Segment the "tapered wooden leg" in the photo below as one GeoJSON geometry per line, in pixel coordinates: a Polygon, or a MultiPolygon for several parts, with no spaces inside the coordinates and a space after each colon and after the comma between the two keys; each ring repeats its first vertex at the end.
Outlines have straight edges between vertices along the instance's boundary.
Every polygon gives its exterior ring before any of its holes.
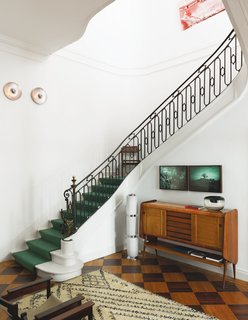
{"type": "Polygon", "coordinates": [[[144,258],[145,254],[145,250],[146,246],[145,245],[145,241],[144,243],[142,257],[142,261],[144,258]]]}
{"type": "Polygon", "coordinates": [[[235,280],[236,278],[236,264],[233,264],[233,276],[235,280]]]}
{"type": "Polygon", "coordinates": [[[156,256],[158,256],[158,253],[156,248],[155,251],[156,256]]]}
{"type": "Polygon", "coordinates": [[[88,316],[89,320],[93,320],[93,315],[92,310],[88,316]]]}
{"type": "Polygon", "coordinates": [[[226,272],[227,262],[228,261],[224,260],[224,264],[223,277],[223,290],[225,288],[225,284],[226,272]]]}

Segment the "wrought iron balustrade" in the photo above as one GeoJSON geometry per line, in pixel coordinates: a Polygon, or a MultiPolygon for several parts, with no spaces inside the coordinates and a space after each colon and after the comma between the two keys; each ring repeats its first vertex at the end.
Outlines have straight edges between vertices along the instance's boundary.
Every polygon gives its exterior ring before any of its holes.
{"type": "Polygon", "coordinates": [[[103,162],[91,173],[78,183],[74,179],[72,186],[63,193],[66,201],[66,212],[74,221],[74,233],[80,224],[80,215],[83,216],[82,211],[80,214],[80,205],[84,200],[84,195],[89,192],[105,178],[124,178],[133,168],[137,164],[148,156],[202,111],[222,93],[232,82],[241,69],[243,64],[243,57],[236,34],[232,30],[223,42],[213,54],[185,81],[165,100],[134,130],[126,137],[107,159],[103,162]],[[123,155],[123,148],[130,148],[130,153],[123,155]],[[125,162],[124,160],[131,160],[125,162]]]}

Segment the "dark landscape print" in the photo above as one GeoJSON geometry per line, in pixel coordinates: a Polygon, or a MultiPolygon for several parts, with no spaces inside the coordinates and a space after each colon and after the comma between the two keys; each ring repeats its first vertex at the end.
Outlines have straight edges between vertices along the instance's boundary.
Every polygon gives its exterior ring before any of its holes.
{"type": "Polygon", "coordinates": [[[160,166],[160,189],[171,190],[188,190],[187,171],[187,167],[185,166],[160,166]]]}
{"type": "Polygon", "coordinates": [[[221,174],[221,166],[218,166],[214,165],[212,166],[190,166],[189,169],[189,189],[190,191],[211,192],[221,193],[222,191],[221,174]]]}

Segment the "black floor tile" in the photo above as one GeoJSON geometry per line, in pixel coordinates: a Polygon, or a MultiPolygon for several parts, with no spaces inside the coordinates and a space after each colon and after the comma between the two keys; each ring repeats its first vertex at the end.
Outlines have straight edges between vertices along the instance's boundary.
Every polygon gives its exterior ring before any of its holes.
{"type": "Polygon", "coordinates": [[[204,312],[204,311],[200,305],[189,305],[187,306],[198,311],[203,312],[204,312]]]}
{"type": "Polygon", "coordinates": [[[141,271],[141,267],[139,266],[122,266],[122,272],[125,273],[140,273],[141,271]]]}
{"type": "Polygon", "coordinates": [[[141,264],[144,265],[157,265],[159,264],[157,259],[149,258],[145,258],[141,260],[141,264]]]}
{"type": "Polygon", "coordinates": [[[13,275],[21,273],[24,269],[23,267],[19,266],[12,266],[8,267],[1,272],[1,274],[6,275],[13,275]]]}
{"type": "Polygon", "coordinates": [[[179,266],[173,265],[160,265],[161,271],[164,273],[171,273],[175,272],[176,273],[181,272],[181,270],[179,266]]]}
{"type": "Polygon", "coordinates": [[[164,278],[162,274],[160,273],[144,273],[143,276],[144,282],[164,282],[164,278]]]}
{"type": "Polygon", "coordinates": [[[0,296],[2,294],[4,290],[8,287],[8,284],[0,284],[0,296]]]}
{"type": "Polygon", "coordinates": [[[32,274],[23,275],[21,274],[17,276],[13,282],[14,283],[27,283],[31,281],[34,281],[36,279],[36,275],[32,274]]]}
{"type": "Polygon", "coordinates": [[[225,282],[225,286],[223,289],[223,282],[221,281],[211,281],[212,284],[218,292],[235,292],[240,291],[238,287],[234,284],[228,281],[225,282]]]}
{"type": "Polygon", "coordinates": [[[186,282],[167,282],[167,286],[168,286],[170,292],[192,292],[192,290],[188,283],[186,282]]]}
{"type": "Polygon", "coordinates": [[[101,267],[99,266],[84,266],[82,270],[83,273],[87,273],[93,271],[95,271],[101,269],[101,267]]]}
{"type": "Polygon", "coordinates": [[[248,318],[248,305],[229,305],[229,307],[235,315],[238,320],[247,320],[248,318]]]}
{"type": "Polygon", "coordinates": [[[217,292],[195,292],[195,296],[196,296],[201,305],[212,305],[221,304],[225,304],[221,297],[220,296],[217,292]]]}
{"type": "Polygon", "coordinates": [[[208,281],[207,277],[203,274],[199,272],[184,272],[184,274],[187,280],[190,281],[208,281]]]}
{"type": "Polygon", "coordinates": [[[105,267],[106,266],[118,266],[122,265],[122,260],[120,259],[105,259],[103,263],[105,267]]]}

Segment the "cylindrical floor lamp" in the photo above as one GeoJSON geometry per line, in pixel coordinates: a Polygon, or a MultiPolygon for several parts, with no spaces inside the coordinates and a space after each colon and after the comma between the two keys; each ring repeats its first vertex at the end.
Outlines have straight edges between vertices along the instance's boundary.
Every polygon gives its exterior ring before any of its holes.
{"type": "Polygon", "coordinates": [[[135,194],[130,194],[127,196],[126,213],[126,223],[127,243],[127,258],[131,259],[135,259],[138,255],[138,244],[137,223],[137,198],[135,194]]]}

